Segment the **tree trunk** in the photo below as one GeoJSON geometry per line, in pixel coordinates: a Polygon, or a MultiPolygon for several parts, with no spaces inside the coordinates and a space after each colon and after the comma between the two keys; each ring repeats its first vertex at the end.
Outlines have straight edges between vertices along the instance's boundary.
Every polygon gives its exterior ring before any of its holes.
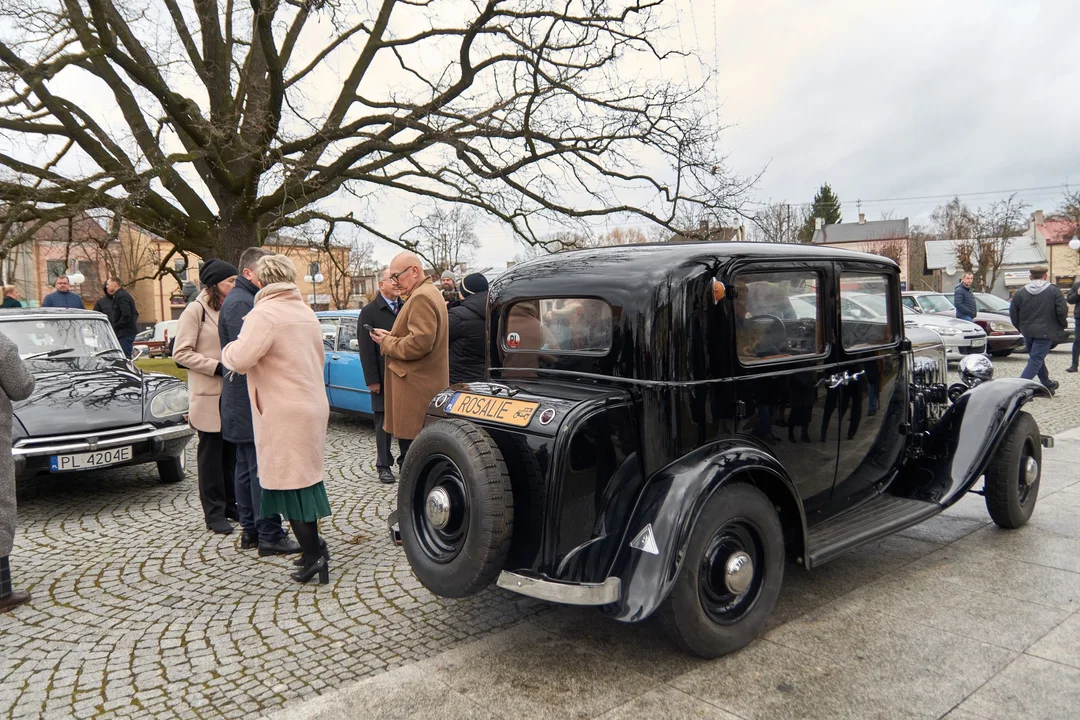
{"type": "Polygon", "coordinates": [[[260,245],[255,221],[246,216],[238,202],[231,207],[226,206],[221,208],[221,220],[218,227],[218,235],[214,250],[216,258],[237,265],[241,255],[247,248],[260,245]]]}

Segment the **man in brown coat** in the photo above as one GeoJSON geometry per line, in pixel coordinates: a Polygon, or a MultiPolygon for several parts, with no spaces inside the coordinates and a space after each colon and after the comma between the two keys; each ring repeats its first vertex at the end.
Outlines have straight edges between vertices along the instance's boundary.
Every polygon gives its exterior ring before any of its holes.
{"type": "Polygon", "coordinates": [[[449,386],[448,318],[446,304],[440,291],[424,273],[419,259],[414,253],[402,252],[395,257],[389,267],[389,278],[408,299],[399,312],[391,331],[376,329],[371,333],[372,340],[380,346],[386,368],[383,391],[385,406],[384,430],[399,440],[403,461],[409,445],[423,427],[427,408],[434,396],[449,386]]]}

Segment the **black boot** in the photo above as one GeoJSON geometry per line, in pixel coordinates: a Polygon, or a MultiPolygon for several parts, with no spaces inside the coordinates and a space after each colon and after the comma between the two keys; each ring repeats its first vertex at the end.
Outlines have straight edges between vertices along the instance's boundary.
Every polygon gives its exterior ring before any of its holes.
{"type": "Polygon", "coordinates": [[[13,590],[12,585],[9,561],[9,557],[5,556],[0,559],[0,613],[5,612],[17,606],[28,602],[31,598],[30,593],[25,591],[17,591],[13,590]]]}
{"type": "MultiPolygon", "coordinates": [[[[325,538],[321,536],[319,538],[319,547],[321,552],[321,556],[329,562],[330,556],[325,538]]],[[[292,563],[295,567],[304,567],[306,563],[303,554],[298,558],[292,563]]]]}

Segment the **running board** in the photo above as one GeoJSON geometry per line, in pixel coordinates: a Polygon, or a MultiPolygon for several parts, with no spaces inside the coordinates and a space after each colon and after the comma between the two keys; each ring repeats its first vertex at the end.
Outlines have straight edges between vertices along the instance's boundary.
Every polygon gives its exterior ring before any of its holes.
{"type": "Polygon", "coordinates": [[[808,549],[806,567],[816,567],[851,549],[895,533],[919,523],[941,512],[942,508],[938,504],[886,495],[881,495],[808,530],[808,549]]]}

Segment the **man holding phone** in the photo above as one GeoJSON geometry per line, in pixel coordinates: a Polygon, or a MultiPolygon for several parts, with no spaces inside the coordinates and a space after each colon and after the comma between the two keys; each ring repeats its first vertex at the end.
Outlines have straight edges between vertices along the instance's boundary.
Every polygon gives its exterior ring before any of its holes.
{"type": "Polygon", "coordinates": [[[380,482],[391,484],[396,481],[391,468],[393,464],[392,436],[384,430],[384,359],[378,346],[371,337],[372,330],[379,329],[388,331],[392,329],[401,304],[397,285],[388,278],[389,268],[380,271],[378,285],[379,291],[374,300],[363,307],[359,317],[360,328],[358,334],[359,352],[367,385],[371,392],[372,408],[376,433],[377,455],[377,469],[380,482]]]}

